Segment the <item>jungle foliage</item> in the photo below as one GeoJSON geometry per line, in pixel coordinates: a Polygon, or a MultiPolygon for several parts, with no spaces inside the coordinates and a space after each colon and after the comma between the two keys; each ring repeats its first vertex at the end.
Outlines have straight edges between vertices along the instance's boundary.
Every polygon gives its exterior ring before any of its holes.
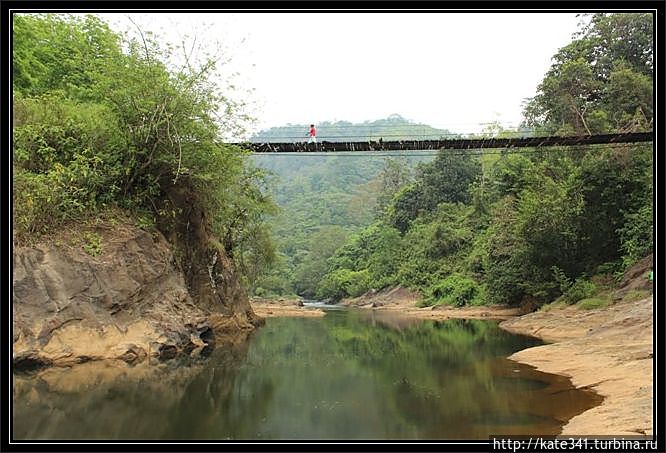
{"type": "MultiPolygon", "coordinates": [[[[560,296],[569,304],[591,297],[596,289],[589,277],[601,273],[615,275],[651,252],[653,245],[653,173],[651,144],[617,146],[601,145],[571,148],[530,149],[478,155],[442,150],[432,162],[420,165],[413,180],[401,185],[368,227],[355,233],[328,260],[328,270],[316,289],[319,297],[343,298],[399,284],[422,292],[424,305],[447,304],[458,306],[483,303],[542,304],[560,296]]],[[[572,43],[559,50],[535,97],[524,105],[525,125],[537,133],[574,134],[651,130],[653,110],[653,59],[651,14],[592,14],[572,43]]]]}
{"type": "Polygon", "coordinates": [[[411,180],[413,168],[418,162],[433,159],[427,156],[399,157],[386,158],[369,156],[365,154],[324,156],[318,155],[255,155],[253,159],[256,165],[270,173],[269,184],[273,198],[280,207],[280,213],[271,220],[272,233],[277,247],[277,258],[275,264],[260,275],[251,289],[256,295],[267,296],[298,294],[310,298],[315,297],[318,284],[328,269],[327,260],[352,234],[369,225],[377,214],[385,209],[393,195],[406,182],[411,180]]]}
{"type": "Polygon", "coordinates": [[[93,15],[77,16],[58,14],[16,14],[13,19],[13,177],[14,234],[17,241],[27,241],[110,208],[120,207],[133,213],[141,227],[164,226],[185,213],[188,206],[169,197],[176,189],[188,193],[190,202],[200,205],[217,237],[251,276],[253,268],[271,261],[273,257],[273,246],[263,218],[275,208],[265,189],[265,174],[251,164],[245,151],[222,143],[221,134],[240,128],[245,118],[241,107],[225,95],[227,87],[217,86],[212,79],[217,59],[207,55],[199,65],[190,59],[180,67],[173,67],[171,56],[180,49],[162,46],[149,31],[140,31],[138,38],[130,38],[112,31],[106,23],[93,15]]]}

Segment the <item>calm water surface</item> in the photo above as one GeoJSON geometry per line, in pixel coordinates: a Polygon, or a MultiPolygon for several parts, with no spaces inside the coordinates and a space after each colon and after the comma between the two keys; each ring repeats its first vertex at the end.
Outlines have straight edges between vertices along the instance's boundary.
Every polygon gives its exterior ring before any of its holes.
{"type": "Polygon", "coordinates": [[[381,312],[332,310],[323,318],[272,318],[245,344],[232,349],[217,348],[208,358],[186,363],[172,361],[155,366],[116,367],[103,362],[78,365],[70,369],[50,369],[35,375],[14,375],[13,432],[15,439],[444,439],[487,439],[490,434],[557,434],[567,419],[600,402],[598,395],[573,389],[569,381],[563,377],[541,373],[506,359],[512,352],[539,344],[537,339],[510,334],[498,327],[496,322],[475,320],[421,321],[391,317],[381,312]]]}

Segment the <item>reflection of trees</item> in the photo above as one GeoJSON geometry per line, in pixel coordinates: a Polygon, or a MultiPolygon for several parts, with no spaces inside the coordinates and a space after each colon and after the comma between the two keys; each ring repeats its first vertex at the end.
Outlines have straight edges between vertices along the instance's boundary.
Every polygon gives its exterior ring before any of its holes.
{"type": "MultiPolygon", "coordinates": [[[[445,437],[487,436],[491,427],[528,433],[537,426],[542,433],[554,433],[559,429],[558,414],[563,412],[535,409],[538,400],[547,396],[542,385],[532,388],[514,370],[524,373],[528,370],[503,358],[519,349],[537,344],[537,340],[513,335],[500,329],[495,322],[475,320],[458,320],[412,323],[378,317],[372,318],[365,312],[330,313],[322,320],[276,320],[275,328],[263,332],[265,339],[254,350],[256,363],[289,380],[276,383],[276,405],[285,412],[305,412],[298,418],[300,426],[274,423],[266,430],[266,435],[288,432],[300,433],[305,437],[316,437],[337,432],[331,425],[343,419],[364,421],[341,431],[340,437],[354,438],[367,436],[440,438],[445,437]],[[367,402],[336,409],[336,417],[313,406],[323,400],[336,399],[335,395],[354,401],[367,402]],[[495,385],[498,375],[505,377],[502,385],[495,385]],[[328,423],[327,429],[322,429],[323,419],[328,423]]],[[[549,377],[537,372],[530,377],[548,383],[549,377]]],[[[590,401],[582,400],[579,409],[590,401]]]]}
{"type": "Polygon", "coordinates": [[[252,342],[235,349],[218,348],[209,359],[185,365],[170,362],[159,367],[140,365],[133,368],[90,363],[66,371],[48,370],[34,379],[15,377],[15,435],[19,438],[220,439],[285,439],[427,438],[486,437],[490,433],[555,433],[560,423],[591,404],[591,400],[571,391],[568,379],[550,376],[504,359],[511,352],[536,343],[532,339],[510,335],[492,322],[461,320],[411,323],[371,321],[363,313],[340,311],[318,319],[275,318],[257,332],[252,342]]]}
{"type": "Polygon", "coordinates": [[[256,426],[265,415],[273,399],[273,384],[270,379],[263,379],[257,384],[248,389],[243,380],[237,379],[239,370],[216,365],[207,367],[186,385],[184,392],[188,397],[179,400],[169,415],[169,436],[175,439],[217,439],[253,437],[252,427],[256,426]]]}
{"type": "MultiPolygon", "coordinates": [[[[367,316],[360,313],[358,317],[351,316],[329,330],[337,346],[338,354],[363,366],[382,368],[382,372],[376,374],[384,380],[383,385],[387,390],[386,413],[402,421],[401,426],[417,426],[420,437],[427,438],[440,438],[445,431],[447,437],[487,436],[490,428],[528,432],[536,426],[544,433],[558,433],[559,423],[552,417],[559,418],[566,409],[561,405],[552,413],[553,404],[545,405],[536,403],[545,396],[542,386],[535,389],[524,388],[528,382],[520,378],[529,370],[503,358],[520,349],[538,344],[534,339],[512,335],[498,327],[494,322],[471,320],[426,321],[414,324],[405,324],[403,328],[394,320],[377,319],[374,328],[362,320],[367,316]],[[505,386],[498,388],[494,385],[499,373],[505,376],[505,386]],[[523,430],[506,424],[512,425],[524,423],[523,430]],[[517,368],[521,375],[512,374],[517,368]]],[[[582,410],[589,400],[579,398],[577,402],[570,400],[568,414],[582,410]]],[[[544,373],[532,372],[531,379],[550,380],[544,373]]]]}
{"type": "Polygon", "coordinates": [[[120,362],[90,362],[67,369],[57,368],[48,369],[35,376],[14,376],[14,434],[16,438],[79,439],[159,439],[178,438],[182,433],[197,432],[196,427],[204,424],[218,412],[222,412],[227,395],[233,387],[234,374],[247,352],[247,343],[227,348],[218,348],[209,359],[192,360],[186,363],[173,361],[158,365],[141,364],[132,367],[120,362]]]}

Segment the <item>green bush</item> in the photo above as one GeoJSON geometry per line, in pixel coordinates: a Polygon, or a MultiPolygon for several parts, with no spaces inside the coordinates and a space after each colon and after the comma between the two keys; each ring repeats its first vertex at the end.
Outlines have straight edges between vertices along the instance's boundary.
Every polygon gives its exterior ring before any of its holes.
{"type": "Polygon", "coordinates": [[[624,267],[622,263],[618,261],[611,261],[613,262],[608,262],[600,264],[597,268],[596,271],[597,274],[606,276],[610,276],[610,278],[617,279],[617,276],[622,274],[624,270],[624,267]]]}
{"type": "Polygon", "coordinates": [[[92,232],[86,232],[83,236],[85,243],[81,246],[89,255],[94,256],[98,256],[102,253],[103,249],[102,238],[99,234],[92,232]]]}
{"type": "MultiPolygon", "coordinates": [[[[138,224],[148,229],[154,223],[167,230],[186,217],[190,208],[197,205],[204,213],[213,234],[223,242],[225,251],[232,255],[243,272],[270,261],[272,244],[257,239],[265,215],[272,212],[273,205],[265,190],[264,173],[249,165],[247,152],[237,147],[220,143],[223,133],[236,131],[246,119],[240,107],[212,80],[218,63],[212,58],[178,73],[169,67],[170,51],[147,34],[144,41],[132,40],[114,32],[100,18],[50,15],[17,15],[13,30],[13,132],[15,233],[18,240],[30,240],[71,220],[78,220],[114,206],[127,209],[139,216],[138,224]]],[[[98,253],[94,244],[89,248],[92,253],[98,253]]]]}
{"type": "Polygon", "coordinates": [[[428,291],[428,296],[422,301],[422,305],[428,306],[445,304],[460,307],[467,305],[477,305],[483,303],[484,299],[484,292],[482,287],[473,280],[460,274],[453,274],[431,287],[428,291]]]}
{"type": "Polygon", "coordinates": [[[154,217],[152,215],[144,213],[145,214],[140,214],[136,215],[136,226],[143,230],[149,231],[155,228],[156,224],[154,217]]]}
{"type": "Polygon", "coordinates": [[[579,278],[563,293],[562,298],[569,304],[574,304],[593,295],[597,290],[597,286],[593,283],[586,279],[582,278],[579,278]]]}
{"type": "Polygon", "coordinates": [[[639,260],[653,251],[653,238],[654,232],[652,203],[651,202],[641,207],[637,212],[625,216],[627,220],[625,224],[619,231],[622,241],[621,248],[624,253],[622,260],[625,269],[630,267],[639,260]]]}
{"type": "Polygon", "coordinates": [[[356,297],[361,295],[371,289],[371,278],[368,270],[354,271],[346,269],[339,269],[328,274],[321,280],[317,290],[317,298],[331,298],[335,300],[339,300],[345,297],[356,297]]]}

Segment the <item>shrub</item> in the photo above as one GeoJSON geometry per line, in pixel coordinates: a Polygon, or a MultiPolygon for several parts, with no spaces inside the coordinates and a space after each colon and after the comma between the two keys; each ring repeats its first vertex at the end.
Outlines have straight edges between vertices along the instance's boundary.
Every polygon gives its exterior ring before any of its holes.
{"type": "Polygon", "coordinates": [[[78,219],[85,212],[91,212],[112,202],[118,195],[118,177],[123,171],[118,151],[123,148],[122,140],[117,139],[119,133],[111,130],[115,124],[109,110],[100,106],[49,97],[42,97],[33,99],[19,99],[16,103],[19,119],[14,127],[13,153],[14,157],[14,185],[15,226],[18,237],[22,239],[43,234],[67,220],[78,219]]]}
{"type": "Polygon", "coordinates": [[[618,279],[618,276],[622,275],[625,269],[623,263],[619,261],[612,261],[603,263],[598,266],[596,271],[598,275],[608,276],[612,279],[618,279]]]}
{"type": "Polygon", "coordinates": [[[637,212],[626,215],[627,220],[625,224],[619,231],[622,241],[621,248],[624,253],[622,259],[625,269],[630,267],[653,250],[653,237],[654,233],[652,204],[648,203],[640,208],[637,212]]]}
{"type": "Polygon", "coordinates": [[[33,235],[46,232],[50,226],[59,224],[67,213],[59,209],[61,192],[53,190],[52,178],[48,175],[27,172],[14,168],[13,207],[14,229],[19,239],[26,239],[33,235]]]}
{"type": "Polygon", "coordinates": [[[460,307],[470,304],[478,305],[482,303],[484,298],[484,292],[482,287],[473,280],[460,274],[452,274],[445,279],[434,285],[429,289],[428,296],[422,301],[422,305],[428,306],[445,304],[460,307]]]}
{"type": "Polygon", "coordinates": [[[569,304],[573,304],[583,299],[589,298],[591,296],[597,291],[597,286],[593,283],[583,278],[579,278],[563,293],[562,298],[569,304]]]}
{"type": "Polygon", "coordinates": [[[635,289],[627,292],[622,298],[622,302],[631,302],[640,300],[649,297],[652,293],[648,290],[635,289]]]}
{"type": "Polygon", "coordinates": [[[89,255],[94,256],[99,256],[102,252],[103,247],[102,242],[102,238],[99,234],[91,232],[84,233],[84,237],[85,243],[81,246],[89,255]]]}
{"type": "Polygon", "coordinates": [[[339,300],[345,297],[356,297],[361,295],[369,290],[371,285],[371,279],[369,270],[353,271],[346,269],[339,269],[328,274],[323,278],[319,284],[317,291],[317,297],[322,298],[331,298],[335,300],[339,300]]]}

